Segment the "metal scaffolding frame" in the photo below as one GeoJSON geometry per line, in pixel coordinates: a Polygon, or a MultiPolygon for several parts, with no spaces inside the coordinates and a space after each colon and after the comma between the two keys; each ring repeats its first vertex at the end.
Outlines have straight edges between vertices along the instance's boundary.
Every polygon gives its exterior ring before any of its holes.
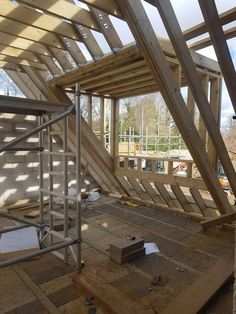
{"type": "MultiPolygon", "coordinates": [[[[25,151],[36,151],[39,155],[39,208],[40,214],[39,223],[34,223],[15,216],[0,212],[0,217],[18,222],[21,225],[0,230],[0,237],[4,233],[25,228],[32,226],[36,227],[39,231],[39,240],[41,249],[37,251],[5,260],[0,262],[0,268],[8,266],[51,252],[66,263],[68,262],[69,252],[69,248],[75,261],[77,271],[81,272],[81,129],[80,87],[77,83],[75,98],[75,105],[70,106],[69,108],[54,117],[50,114],[47,121],[43,123],[43,117],[42,113],[38,112],[38,126],[32,130],[20,136],[0,147],[0,153],[6,151],[14,151],[18,149],[13,146],[38,133],[39,137],[39,145],[40,149],[30,148],[25,148],[25,151]],[[59,174],[63,177],[64,188],[62,193],[53,192],[53,176],[58,174],[53,171],[53,156],[59,154],[63,157],[63,172],[59,174]],[[68,193],[68,157],[72,155],[75,159],[76,171],[76,195],[72,197],[68,193]],[[52,131],[52,125],[63,120],[63,152],[53,152],[53,136],[56,133],[52,131]],[[74,116],[76,123],[76,133],[75,154],[68,152],[68,118],[71,114],[74,116]],[[75,204],[76,220],[76,231],[75,235],[70,235],[68,229],[69,215],[68,210],[69,199],[75,204]],[[49,189],[44,189],[44,157],[47,154],[49,158],[49,189]],[[60,196],[64,201],[64,209],[62,214],[53,209],[53,196],[60,196]],[[44,212],[44,197],[46,193],[49,198],[49,223],[45,225],[44,212]],[[54,230],[54,217],[63,219],[64,230],[63,234],[54,230]],[[48,151],[44,151],[44,140],[43,131],[48,129],[48,151]],[[47,247],[44,247],[46,238],[49,239],[47,247]],[[55,237],[61,240],[58,242],[54,241],[55,237]],[[64,249],[63,254],[57,250],[64,249]]],[[[24,151],[24,148],[19,149],[24,151]]]]}

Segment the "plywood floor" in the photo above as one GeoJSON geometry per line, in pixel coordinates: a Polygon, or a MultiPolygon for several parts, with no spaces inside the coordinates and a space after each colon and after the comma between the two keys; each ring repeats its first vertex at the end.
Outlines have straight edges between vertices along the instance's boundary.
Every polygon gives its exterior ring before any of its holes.
{"type": "MultiPolygon", "coordinates": [[[[82,257],[85,262],[83,273],[93,274],[105,283],[120,292],[126,298],[139,305],[145,311],[152,313],[159,313],[177,296],[186,289],[200,276],[208,271],[217,261],[223,257],[233,258],[234,244],[234,233],[220,229],[203,232],[199,224],[189,219],[163,211],[140,206],[136,208],[121,205],[114,199],[103,196],[100,200],[83,206],[82,221],[83,246],[82,257]],[[120,266],[109,260],[109,244],[117,238],[125,238],[129,235],[141,237],[147,242],[155,242],[160,250],[160,254],[154,254],[139,258],[132,262],[120,266]],[[161,276],[164,285],[154,286],[151,282],[154,276],[161,276]]],[[[0,270],[0,313],[46,313],[50,312],[61,313],[89,313],[89,308],[86,304],[86,293],[75,288],[72,283],[73,265],[67,266],[55,257],[49,254],[44,257],[0,270]]],[[[210,308],[211,313],[227,314],[232,312],[232,292],[226,289],[224,295],[219,296],[219,302],[210,308]],[[223,307],[224,313],[219,309],[223,307]]],[[[106,313],[105,309],[96,300],[94,306],[98,313],[106,313]]],[[[19,212],[19,216],[25,213],[19,212]]]]}

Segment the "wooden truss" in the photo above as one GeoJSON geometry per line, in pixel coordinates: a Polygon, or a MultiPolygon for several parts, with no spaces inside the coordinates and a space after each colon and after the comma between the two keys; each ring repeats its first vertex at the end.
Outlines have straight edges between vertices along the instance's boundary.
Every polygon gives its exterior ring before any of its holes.
{"type": "MultiPolygon", "coordinates": [[[[219,130],[220,112],[221,84],[223,75],[236,112],[236,82],[235,71],[226,40],[236,36],[235,26],[224,31],[222,27],[236,20],[236,7],[219,15],[213,0],[199,2],[205,21],[202,23],[182,32],[169,0],[146,0],[158,10],[169,36],[169,40],[157,38],[143,6],[140,0],[102,0],[80,1],[87,5],[87,9],[77,6],[73,0],[49,0],[45,1],[21,0],[14,2],[7,0],[0,0],[0,65],[28,98],[47,100],[54,103],[71,103],[64,90],[69,88],[73,92],[75,84],[79,81],[83,91],[88,95],[88,124],[84,120],[82,130],[83,162],[104,190],[110,190],[155,203],[162,203],[172,209],[176,207],[164,185],[169,183],[174,196],[185,211],[191,213],[192,209],[180,186],[187,186],[195,203],[203,216],[207,216],[207,208],[199,191],[202,187],[209,190],[220,214],[229,214],[232,209],[221,187],[215,171],[216,163],[219,158],[230,182],[232,190],[236,196],[236,175],[219,130]],[[197,187],[191,177],[191,165],[187,180],[172,180],[170,173],[168,178],[157,180],[141,173],[130,173],[128,167],[128,159],[123,170],[117,168],[117,121],[119,114],[118,99],[145,94],[158,91],[161,93],[204,180],[197,187]],[[100,143],[92,131],[92,94],[101,97],[101,116],[104,116],[104,98],[108,96],[112,100],[111,111],[112,138],[110,156],[104,147],[104,120],[100,120],[100,143]],[[112,22],[113,17],[126,21],[135,39],[136,43],[123,47],[122,41],[112,22]],[[205,57],[194,51],[213,44],[220,64],[205,57]],[[107,42],[111,53],[105,54],[99,42],[99,38],[107,42]],[[194,125],[194,116],[195,106],[200,111],[199,128],[194,125]],[[188,89],[187,105],[179,90],[185,85],[188,89]],[[209,36],[201,40],[197,37],[208,32],[209,36]],[[89,52],[92,61],[87,61],[89,52]]],[[[70,124],[71,150],[75,140],[73,136],[74,126],[70,124]]]]}

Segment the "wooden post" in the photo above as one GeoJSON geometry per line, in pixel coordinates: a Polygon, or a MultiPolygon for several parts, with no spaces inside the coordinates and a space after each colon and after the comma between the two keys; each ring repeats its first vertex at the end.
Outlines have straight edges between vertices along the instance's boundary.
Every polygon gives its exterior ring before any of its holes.
{"type": "Polygon", "coordinates": [[[176,65],[174,68],[174,73],[173,73],[174,75],[174,79],[179,89],[181,89],[181,69],[180,65],[176,65]]]}
{"type": "Polygon", "coordinates": [[[195,101],[192,94],[191,89],[188,87],[187,105],[187,106],[191,120],[192,121],[194,122],[195,110],[195,101]]]}
{"type": "MultiPolygon", "coordinates": [[[[210,104],[215,118],[218,125],[218,128],[220,128],[220,114],[219,109],[221,101],[220,97],[221,91],[222,85],[221,87],[220,80],[218,79],[214,79],[211,81],[210,94],[210,104]]],[[[208,151],[209,157],[215,169],[217,168],[217,156],[216,151],[211,139],[209,137],[208,142],[208,151]]]]}
{"type": "Polygon", "coordinates": [[[105,108],[104,97],[100,97],[100,140],[103,146],[105,144],[104,137],[105,121],[105,108]]]}
{"type": "MultiPolygon", "coordinates": [[[[159,87],[163,97],[188,148],[197,165],[198,168],[213,198],[221,213],[224,213],[232,211],[232,209],[221,186],[214,170],[209,160],[208,155],[203,147],[201,140],[193,122],[190,120],[188,111],[184,100],[176,85],[170,69],[162,49],[151,24],[140,0],[120,0],[116,2],[119,4],[120,9],[126,19],[141,52],[155,80],[159,87]]],[[[164,5],[167,2],[167,7],[171,16],[163,22],[174,21],[174,27],[173,31],[177,31],[181,40],[181,30],[177,23],[175,23],[176,18],[174,13],[172,17],[171,7],[168,1],[156,1],[156,3],[164,5]]],[[[191,56],[186,56],[188,62],[192,63],[191,56]]],[[[186,64],[181,64],[183,69],[186,64]]],[[[235,177],[232,182],[236,181],[235,177]]],[[[194,76],[195,74],[195,67],[194,69],[194,76]]]]}
{"type": "Polygon", "coordinates": [[[111,146],[110,151],[112,156],[114,160],[114,168],[116,168],[116,163],[115,161],[119,154],[119,100],[115,99],[117,98],[112,98],[111,101],[111,141],[110,139],[111,146]]]}
{"type": "Polygon", "coordinates": [[[87,111],[88,109],[88,124],[92,129],[92,109],[93,105],[92,96],[90,93],[88,96],[87,111]]]}
{"type": "MultiPolygon", "coordinates": [[[[199,133],[202,141],[204,145],[204,148],[206,145],[206,141],[207,133],[205,124],[202,117],[200,112],[199,121],[199,133]]],[[[204,75],[201,80],[202,86],[206,94],[206,95],[208,99],[209,82],[209,77],[208,75],[204,75]]]]}

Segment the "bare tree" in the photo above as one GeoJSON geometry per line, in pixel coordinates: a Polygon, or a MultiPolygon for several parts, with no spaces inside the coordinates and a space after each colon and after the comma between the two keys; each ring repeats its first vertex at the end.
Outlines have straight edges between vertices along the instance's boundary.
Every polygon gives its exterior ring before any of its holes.
{"type": "Polygon", "coordinates": [[[0,70],[0,94],[4,95],[13,96],[17,96],[21,97],[25,96],[23,94],[13,81],[10,78],[6,73],[4,70],[0,70]]]}

